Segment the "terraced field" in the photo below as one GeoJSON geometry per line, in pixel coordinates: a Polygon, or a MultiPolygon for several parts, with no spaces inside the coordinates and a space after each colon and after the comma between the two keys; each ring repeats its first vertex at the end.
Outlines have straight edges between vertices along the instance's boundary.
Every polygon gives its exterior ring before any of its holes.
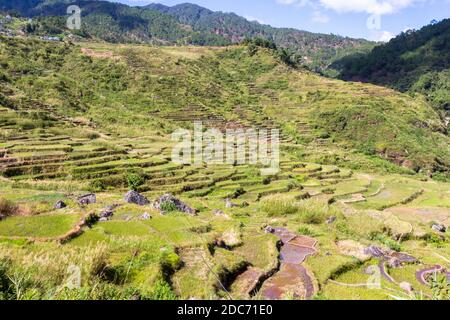
{"type": "MultiPolygon", "coordinates": [[[[0,253],[0,276],[14,274],[24,287],[2,291],[3,297],[22,299],[220,299],[384,299],[449,298],[448,272],[450,268],[449,258],[450,188],[448,183],[426,178],[425,171],[417,173],[386,159],[376,159],[340,142],[340,136],[326,134],[312,121],[316,100],[331,108],[322,88],[345,85],[292,71],[278,64],[275,71],[268,67],[276,63],[270,55],[261,53],[259,68],[268,68],[269,73],[248,76],[233,72],[231,56],[241,54],[241,48],[226,49],[226,53],[217,53],[216,49],[135,47],[83,44],[98,51],[112,51],[112,55],[90,56],[94,64],[117,66],[124,59],[134,67],[150,71],[148,77],[159,77],[159,86],[148,96],[128,92],[111,102],[117,107],[116,120],[110,120],[107,106],[92,108],[84,114],[66,110],[65,101],[58,101],[48,110],[32,103],[17,103],[16,107],[0,107],[0,253]],[[282,123],[280,172],[273,176],[260,176],[260,167],[253,165],[179,165],[171,162],[172,141],[169,134],[171,128],[190,127],[200,119],[208,128],[278,128],[282,123]],[[170,206],[161,211],[151,204],[139,205],[127,202],[124,197],[131,187],[152,202],[169,192],[198,213],[192,216],[170,206]],[[191,72],[204,87],[192,94],[181,84],[174,93],[168,74],[189,76],[184,72],[191,72]],[[225,54],[216,80],[201,68],[215,68],[196,59],[225,54]],[[138,111],[134,101],[129,107],[136,114],[127,118],[127,108],[118,100],[132,98],[152,101],[148,109],[138,111]],[[95,202],[81,205],[78,197],[88,193],[96,194],[95,202]],[[182,109],[173,107],[178,94],[198,102],[187,101],[182,109]],[[80,272],[79,284],[72,287],[73,269],[80,272]],[[291,75],[285,81],[276,75],[281,70],[291,75]],[[67,206],[56,209],[55,205],[60,199],[67,206]],[[216,96],[216,105],[205,93],[216,96]],[[430,269],[439,270],[435,280],[430,269]],[[189,68],[179,66],[193,60],[189,68]],[[310,91],[300,90],[302,82],[310,91]]],[[[382,99],[385,94],[407,105],[414,102],[385,89],[350,83],[345,89],[359,95],[382,99]]],[[[103,88],[94,100],[106,101],[118,92],[103,88]]],[[[418,165],[425,161],[421,152],[415,159],[418,165]]],[[[26,89],[16,83],[16,93],[26,89]]],[[[352,99],[342,93],[341,100],[352,99]]]]}

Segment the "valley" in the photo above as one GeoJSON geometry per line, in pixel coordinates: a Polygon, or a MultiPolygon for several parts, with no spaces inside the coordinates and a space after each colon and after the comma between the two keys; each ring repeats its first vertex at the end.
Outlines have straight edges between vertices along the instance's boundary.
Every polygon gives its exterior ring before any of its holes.
{"type": "Polygon", "coordinates": [[[378,86],[324,78],[306,70],[287,66],[272,49],[242,45],[223,47],[170,46],[160,47],[134,44],[74,43],[0,37],[0,174],[0,297],[10,299],[449,299],[449,226],[450,220],[449,139],[438,113],[424,99],[378,86]],[[280,173],[262,177],[258,165],[221,164],[181,165],[170,161],[174,142],[169,135],[179,128],[192,130],[194,121],[202,121],[206,128],[280,129],[280,173]],[[131,188],[150,201],[140,205],[124,197],[131,188]],[[155,201],[168,194],[183,202],[164,200],[155,207],[155,201]],[[435,279],[429,270],[439,270],[435,279]],[[86,203],[79,197],[88,194],[86,203]]]}

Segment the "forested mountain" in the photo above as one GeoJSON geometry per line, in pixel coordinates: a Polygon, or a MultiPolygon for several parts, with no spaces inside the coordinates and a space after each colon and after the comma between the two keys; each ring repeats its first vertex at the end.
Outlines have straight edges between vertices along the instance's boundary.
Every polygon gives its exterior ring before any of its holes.
{"type": "Polygon", "coordinates": [[[334,35],[320,34],[288,28],[274,28],[268,25],[264,25],[254,21],[249,21],[244,18],[232,13],[215,12],[193,4],[186,3],[170,7],[159,4],[151,4],[146,7],[173,16],[179,23],[191,25],[194,30],[202,32],[210,32],[221,35],[234,42],[239,42],[246,38],[262,37],[274,42],[277,46],[290,49],[292,57],[302,64],[307,65],[318,71],[324,69],[331,61],[355,51],[360,52],[366,52],[373,47],[373,43],[362,39],[355,39],[334,35]]]}
{"type": "MultiPolygon", "coordinates": [[[[80,6],[82,10],[82,34],[111,42],[130,43],[179,44],[210,45],[227,45],[240,42],[247,38],[261,37],[274,42],[277,46],[288,50],[288,54],[298,63],[317,71],[323,71],[332,62],[349,54],[357,52],[368,52],[374,44],[366,40],[323,34],[319,34],[287,28],[276,28],[253,21],[249,21],[233,13],[215,12],[193,4],[182,4],[170,7],[155,3],[145,7],[131,7],[126,5],[104,1],[82,0],[78,1],[68,0],[28,0],[12,2],[8,0],[0,0],[0,10],[11,12],[28,17],[39,17],[39,23],[48,25],[48,16],[65,16],[68,4],[74,4],[80,6]]],[[[51,30],[64,29],[65,21],[61,20],[52,20],[58,22],[51,30]]]]}
{"type": "Polygon", "coordinates": [[[115,43],[141,43],[164,44],[225,45],[230,44],[229,40],[215,34],[194,32],[178,23],[171,17],[156,11],[103,1],[32,0],[28,5],[12,3],[8,1],[0,0],[0,10],[17,11],[21,16],[33,17],[38,26],[47,26],[43,30],[52,33],[65,31],[65,19],[54,19],[53,17],[62,17],[66,15],[66,11],[69,4],[78,5],[82,10],[82,31],[77,34],[104,40],[115,43]]]}
{"type": "Polygon", "coordinates": [[[429,25],[417,31],[411,30],[403,33],[386,44],[374,48],[370,53],[348,56],[335,63],[331,66],[339,71],[342,79],[369,82],[388,86],[401,91],[419,92],[425,94],[435,107],[444,111],[448,114],[450,110],[449,102],[450,98],[450,19],[446,19],[439,22],[434,21],[429,25]]]}

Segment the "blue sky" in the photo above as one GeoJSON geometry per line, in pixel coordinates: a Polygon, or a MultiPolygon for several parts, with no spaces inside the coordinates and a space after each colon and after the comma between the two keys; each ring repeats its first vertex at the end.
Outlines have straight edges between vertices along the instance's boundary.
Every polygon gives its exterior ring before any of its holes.
{"type": "Polygon", "coordinates": [[[291,27],[314,32],[331,33],[347,36],[380,41],[386,41],[401,32],[408,29],[417,29],[427,24],[434,19],[439,20],[450,17],[450,0],[183,0],[161,0],[157,1],[145,0],[114,0],[131,5],[144,5],[154,2],[171,5],[188,2],[197,4],[215,11],[234,12],[250,20],[254,20],[277,27],[291,27]]]}

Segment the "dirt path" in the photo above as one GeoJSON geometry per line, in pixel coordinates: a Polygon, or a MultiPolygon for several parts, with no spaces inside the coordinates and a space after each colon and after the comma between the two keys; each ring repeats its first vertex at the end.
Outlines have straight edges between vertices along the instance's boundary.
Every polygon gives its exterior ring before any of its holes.
{"type": "Polygon", "coordinates": [[[308,299],[312,297],[315,293],[313,278],[302,264],[310,255],[317,253],[317,249],[315,247],[318,242],[314,239],[309,237],[297,235],[284,228],[270,228],[269,226],[268,230],[281,239],[282,245],[280,251],[280,269],[273,276],[266,280],[262,286],[261,291],[262,297],[271,300],[276,300],[290,297],[308,299]]]}
{"type": "MultiPolygon", "coordinates": [[[[426,286],[430,286],[430,285],[427,280],[427,276],[434,273],[438,273],[443,271],[445,269],[440,265],[435,265],[435,266],[420,270],[416,272],[416,277],[418,281],[422,284],[426,286]]],[[[447,271],[447,280],[448,278],[449,273],[447,271]]]]}

